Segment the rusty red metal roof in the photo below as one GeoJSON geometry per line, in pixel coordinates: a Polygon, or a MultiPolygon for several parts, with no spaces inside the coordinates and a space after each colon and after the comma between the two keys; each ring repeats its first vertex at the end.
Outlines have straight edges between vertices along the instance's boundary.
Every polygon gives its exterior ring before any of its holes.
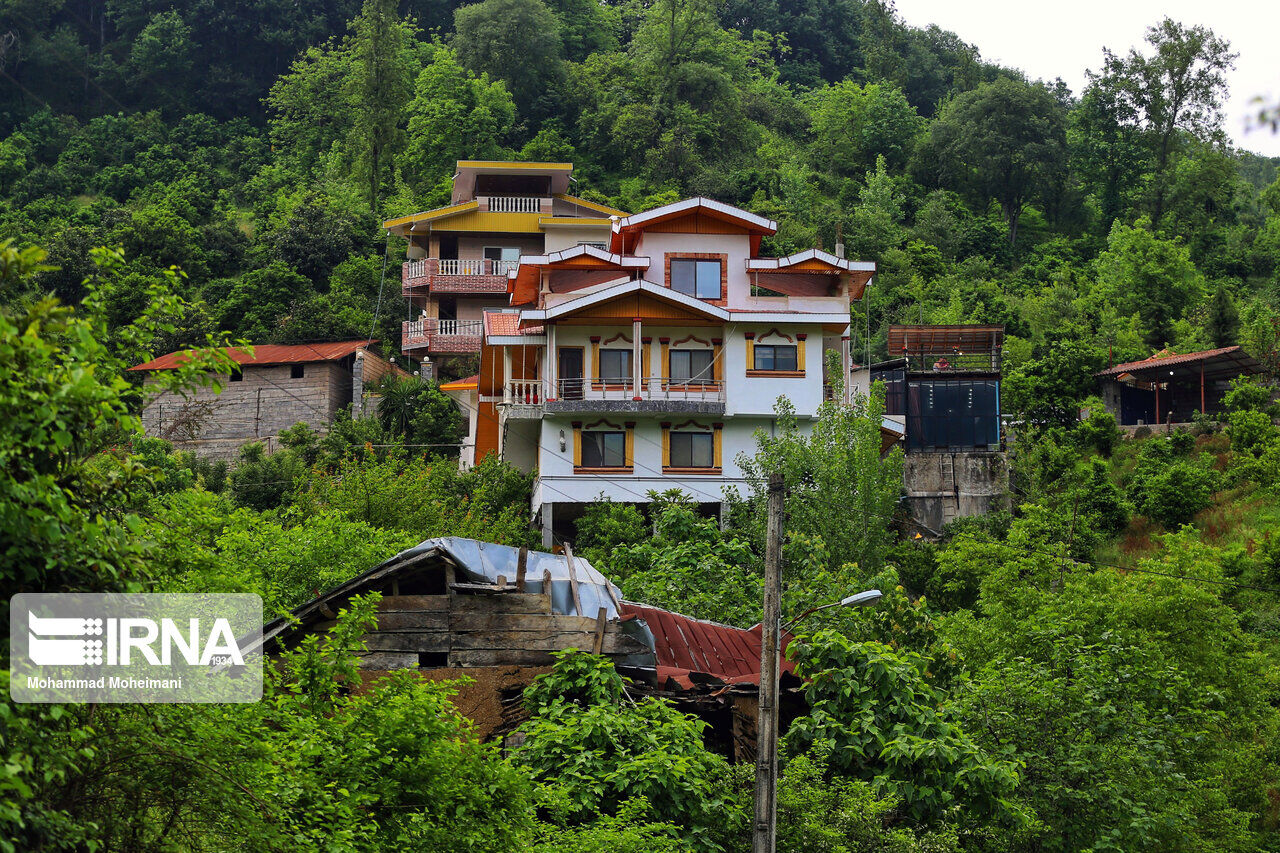
{"type": "MultiPolygon", "coordinates": [[[[743,629],[689,617],[659,608],[622,601],[621,612],[624,617],[635,617],[643,620],[653,635],[659,683],[673,684],[684,689],[692,689],[696,683],[706,683],[707,675],[727,684],[759,683],[761,648],[761,631],[758,625],[750,629],[743,629]]],[[[783,657],[782,672],[790,672],[794,665],[783,657]]],[[[784,647],[791,638],[788,634],[784,639],[784,647]]]]}
{"type": "Polygon", "coordinates": [[[1185,374],[1199,376],[1202,367],[1206,378],[1217,378],[1245,373],[1262,373],[1262,366],[1239,346],[1232,346],[1205,351],[1170,355],[1158,354],[1147,359],[1116,365],[1094,374],[1099,377],[1114,376],[1127,373],[1145,381],[1166,380],[1170,371],[1182,370],[1185,374]]]}
{"type": "MultiPolygon", "coordinates": [[[[352,341],[285,345],[264,345],[254,346],[252,355],[240,348],[227,348],[226,353],[238,364],[259,366],[285,364],[337,361],[377,341],[360,340],[352,341]]],[[[190,349],[167,354],[128,369],[134,371],[176,369],[190,358],[190,349]]]]}

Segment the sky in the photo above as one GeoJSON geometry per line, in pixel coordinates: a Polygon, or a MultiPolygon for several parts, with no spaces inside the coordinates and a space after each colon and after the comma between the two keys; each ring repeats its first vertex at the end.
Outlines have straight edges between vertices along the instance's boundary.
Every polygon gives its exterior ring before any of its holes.
{"type": "Polygon", "coordinates": [[[1123,56],[1134,46],[1146,53],[1145,30],[1166,16],[1186,26],[1203,25],[1228,41],[1239,56],[1228,77],[1229,99],[1225,106],[1225,130],[1239,148],[1270,156],[1280,156],[1280,136],[1267,128],[1247,130],[1245,118],[1258,112],[1251,99],[1261,95],[1273,101],[1280,93],[1280,4],[1273,0],[1215,0],[1211,2],[1184,0],[1078,0],[1052,3],[1041,0],[896,0],[895,6],[905,23],[921,28],[933,23],[977,47],[983,59],[1023,70],[1030,78],[1048,81],[1060,76],[1078,96],[1086,81],[1085,70],[1101,68],[1103,47],[1123,56]]]}

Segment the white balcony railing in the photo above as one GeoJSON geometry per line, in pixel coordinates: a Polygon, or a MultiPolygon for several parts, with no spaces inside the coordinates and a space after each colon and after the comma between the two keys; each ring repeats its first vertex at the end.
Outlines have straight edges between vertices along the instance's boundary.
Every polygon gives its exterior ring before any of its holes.
{"type": "Polygon", "coordinates": [[[515,270],[519,264],[519,260],[494,260],[492,263],[493,274],[498,275],[506,276],[511,270],[515,270]]]}
{"type": "Polygon", "coordinates": [[[429,274],[427,262],[424,258],[423,260],[408,261],[406,265],[406,278],[410,279],[424,277],[429,274]]]}
{"type": "Polygon", "coordinates": [[[485,264],[483,260],[473,259],[440,259],[439,264],[439,275],[485,275],[485,264]]]}
{"type": "Polygon", "coordinates": [[[518,196],[516,197],[487,197],[488,210],[492,212],[511,213],[541,213],[542,199],[538,197],[528,197],[518,196]]]}
{"type": "Polygon", "coordinates": [[[482,321],[440,320],[425,318],[417,321],[409,321],[404,324],[404,335],[409,338],[419,338],[431,335],[442,336],[479,336],[482,332],[482,321]]]}

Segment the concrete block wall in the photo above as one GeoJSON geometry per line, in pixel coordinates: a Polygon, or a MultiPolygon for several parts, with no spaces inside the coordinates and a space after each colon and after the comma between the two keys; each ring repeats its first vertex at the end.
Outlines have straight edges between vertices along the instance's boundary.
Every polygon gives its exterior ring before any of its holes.
{"type": "MultiPolygon", "coordinates": [[[[146,435],[164,438],[179,447],[201,452],[206,447],[215,456],[233,455],[240,445],[254,441],[265,441],[299,422],[319,431],[325,431],[338,410],[352,402],[353,375],[337,363],[308,363],[303,366],[303,377],[293,379],[290,365],[246,366],[240,381],[233,382],[225,375],[221,377],[223,389],[220,394],[209,388],[199,389],[188,398],[166,391],[150,400],[141,414],[146,435]]],[[[154,378],[147,377],[146,385],[155,388],[154,378]]]]}

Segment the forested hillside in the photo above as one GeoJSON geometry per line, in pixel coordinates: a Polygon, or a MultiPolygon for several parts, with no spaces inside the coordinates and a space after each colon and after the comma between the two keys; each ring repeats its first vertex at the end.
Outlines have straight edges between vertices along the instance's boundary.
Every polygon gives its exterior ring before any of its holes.
{"type": "MultiPolygon", "coordinates": [[[[230,470],[139,435],[141,390],[125,369],[155,354],[237,338],[262,343],[381,337],[393,355],[406,309],[397,280],[404,247],[380,231],[382,218],[444,204],[457,158],[572,160],[579,194],[631,211],[702,193],[778,219],[767,253],[836,245],[880,265],[866,303],[854,306],[855,352],[881,358],[891,322],[1005,324],[1003,407],[1012,420],[1010,511],[950,524],[936,544],[903,533],[901,454],[879,457],[881,397],[824,406],[811,436],[801,435],[781,403],[776,435],[762,436],[725,528],[669,493],[646,510],[601,502],[579,522],[574,546],[632,599],[743,627],[759,621],[766,473],[782,469],[788,481],[785,615],[874,586],[887,593],[876,609],[823,611],[806,622],[792,648],[809,704],[783,743],[778,849],[789,851],[1280,851],[1280,414],[1263,382],[1236,382],[1220,419],[1126,439],[1096,400],[1095,370],[1166,348],[1182,352],[1240,342],[1275,376],[1280,368],[1280,164],[1228,147],[1217,111],[1232,50],[1207,31],[1156,20],[1143,52],[1080,58],[1093,72],[1083,93],[994,66],[954,33],[907,28],[887,5],[857,0],[593,3],[569,0],[297,2],[11,2],[0,8],[0,274],[0,587],[13,591],[254,591],[271,618],[418,541],[443,534],[530,545],[530,478],[490,458],[469,472],[411,445],[455,441],[456,415],[429,383],[389,387],[377,419],[340,418],[325,436],[295,427],[274,455],[252,445],[230,470]]],[[[357,601],[326,640],[304,645],[269,670],[263,702],[252,705],[0,705],[0,850],[733,851],[748,849],[752,774],[705,747],[701,723],[657,699],[633,700],[606,661],[571,653],[526,694],[522,747],[479,744],[441,686],[401,676],[352,692],[352,655],[374,604],[357,601]]],[[[190,389],[220,357],[214,349],[164,379],[190,389]]]]}

